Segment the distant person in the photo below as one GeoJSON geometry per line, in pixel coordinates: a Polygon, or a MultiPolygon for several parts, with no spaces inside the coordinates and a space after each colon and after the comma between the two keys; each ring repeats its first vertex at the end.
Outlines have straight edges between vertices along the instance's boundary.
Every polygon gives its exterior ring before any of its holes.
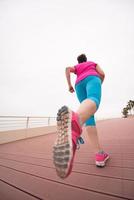
{"type": "Polygon", "coordinates": [[[66,76],[69,89],[70,92],[73,93],[74,89],[71,83],[70,73],[76,74],[75,90],[79,101],[80,101],[80,105],[76,113],[72,111],[66,106],[64,106],[57,112],[57,123],[58,135],[54,147],[53,152],[53,156],[54,162],[58,176],[62,178],[65,178],[71,173],[73,164],[74,157],[77,146],[77,141],[80,136],[82,132],[82,127],[85,123],[85,129],[88,134],[90,142],[95,152],[95,162],[96,166],[103,167],[105,166],[106,160],[108,160],[109,156],[108,154],[104,152],[100,146],[94,116],[95,112],[98,110],[101,98],[101,85],[104,80],[105,76],[103,71],[98,64],[87,60],[86,54],[82,54],[77,57],[78,64],[73,67],[66,67],[66,76]]]}

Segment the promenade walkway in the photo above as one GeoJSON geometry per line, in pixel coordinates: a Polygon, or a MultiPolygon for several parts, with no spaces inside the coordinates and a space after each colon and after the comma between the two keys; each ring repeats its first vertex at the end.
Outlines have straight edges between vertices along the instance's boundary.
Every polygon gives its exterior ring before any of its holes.
{"type": "Polygon", "coordinates": [[[99,121],[97,125],[99,133],[100,141],[105,151],[109,153],[111,158],[107,163],[106,167],[102,168],[97,168],[94,164],[94,154],[88,142],[87,135],[83,133],[83,137],[85,140],[85,144],[81,146],[80,150],[77,151],[72,174],[67,179],[63,180],[56,175],[52,159],[52,147],[56,137],[56,133],[52,133],[47,135],[37,137],[18,141],[6,144],[0,145],[0,200],[73,200],[119,200],[123,199],[132,200],[134,199],[134,118],[129,119],[115,119],[103,121],[99,121]]]}

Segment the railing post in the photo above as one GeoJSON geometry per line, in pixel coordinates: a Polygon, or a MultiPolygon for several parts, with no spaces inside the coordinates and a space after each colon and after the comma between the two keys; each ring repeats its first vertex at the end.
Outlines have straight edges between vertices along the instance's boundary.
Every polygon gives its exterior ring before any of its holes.
{"type": "Polygon", "coordinates": [[[29,126],[29,117],[27,117],[26,128],[27,130],[29,126]]]}
{"type": "Polygon", "coordinates": [[[48,125],[50,125],[50,117],[48,117],[48,125]]]}

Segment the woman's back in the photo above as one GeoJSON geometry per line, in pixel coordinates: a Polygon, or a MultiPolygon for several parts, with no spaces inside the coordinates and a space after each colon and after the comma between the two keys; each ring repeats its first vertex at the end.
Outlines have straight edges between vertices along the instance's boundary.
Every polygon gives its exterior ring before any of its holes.
{"type": "Polygon", "coordinates": [[[86,61],[88,62],[83,62],[76,65],[75,68],[75,72],[77,76],[76,83],[76,84],[80,82],[82,80],[88,76],[96,76],[100,77],[99,73],[96,71],[96,68],[97,64],[91,61],[86,61]]]}

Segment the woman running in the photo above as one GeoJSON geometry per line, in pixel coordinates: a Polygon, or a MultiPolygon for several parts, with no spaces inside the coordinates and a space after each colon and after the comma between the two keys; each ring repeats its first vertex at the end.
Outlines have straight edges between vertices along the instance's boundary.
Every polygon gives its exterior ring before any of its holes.
{"type": "Polygon", "coordinates": [[[90,142],[94,150],[95,154],[95,162],[96,166],[100,167],[104,167],[107,159],[109,158],[109,155],[103,151],[99,143],[94,115],[98,108],[100,103],[101,97],[101,85],[104,80],[105,76],[103,71],[98,64],[87,60],[86,54],[82,54],[77,57],[78,64],[73,67],[66,67],[66,76],[69,89],[70,92],[73,93],[74,89],[71,83],[70,72],[77,76],[75,84],[75,89],[80,105],[76,112],[71,111],[67,106],[63,106],[62,108],[58,110],[57,117],[57,127],[58,133],[56,141],[54,146],[53,153],[54,164],[55,164],[57,175],[62,178],[65,178],[72,172],[73,162],[77,146],[77,142],[79,138],[82,133],[82,127],[85,123],[85,129],[88,134],[90,142]]]}

